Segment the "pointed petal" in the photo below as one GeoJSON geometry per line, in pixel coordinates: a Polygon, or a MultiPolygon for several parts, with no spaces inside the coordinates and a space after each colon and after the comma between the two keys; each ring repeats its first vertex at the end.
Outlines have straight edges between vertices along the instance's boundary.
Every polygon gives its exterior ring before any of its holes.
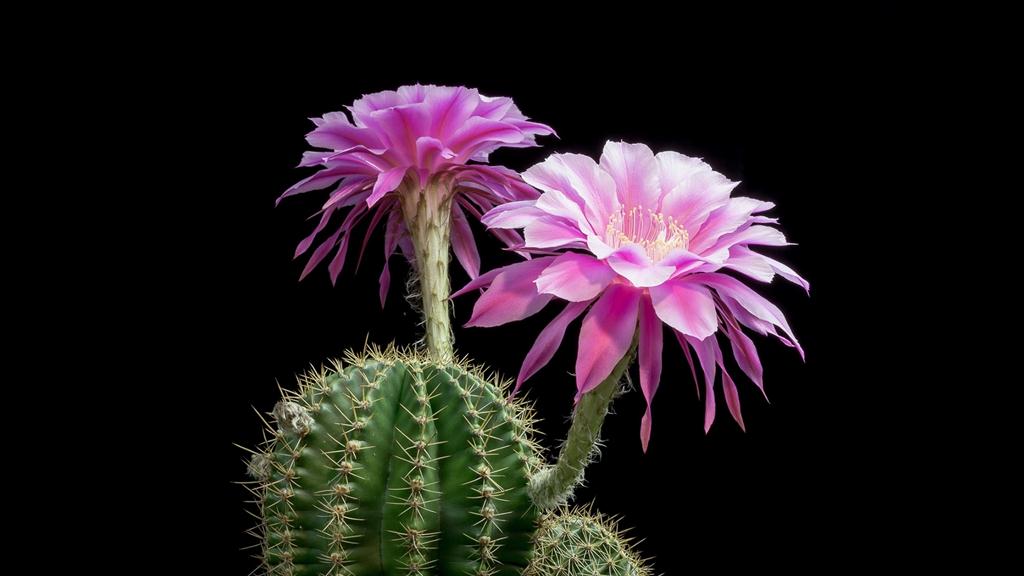
{"type": "Polygon", "coordinates": [[[297,246],[293,258],[297,258],[308,250],[315,238],[323,229],[326,225],[334,211],[334,206],[322,211],[321,220],[310,235],[303,239],[297,246]]]}
{"type": "Polygon", "coordinates": [[[543,269],[552,263],[553,257],[535,259],[508,266],[495,276],[489,287],[477,301],[467,327],[491,327],[522,319],[534,314],[551,300],[552,295],[539,293],[534,282],[543,269]]]}
{"type": "Polygon", "coordinates": [[[551,265],[544,269],[536,281],[538,292],[551,294],[568,301],[575,302],[589,301],[595,298],[609,285],[616,275],[607,265],[588,255],[576,253],[565,253],[555,258],[551,265]]]}
{"type": "Polygon", "coordinates": [[[336,231],[316,248],[310,257],[300,275],[299,281],[304,279],[327,255],[337,244],[338,239],[345,227],[339,227],[336,231]]]}
{"type": "Polygon", "coordinates": [[[489,228],[512,229],[523,228],[528,224],[547,213],[535,206],[535,200],[522,200],[499,205],[489,211],[481,218],[481,222],[489,228]]]}
{"type": "Polygon", "coordinates": [[[582,246],[586,239],[576,226],[571,224],[566,219],[547,216],[536,219],[525,226],[524,234],[526,245],[532,248],[550,248],[576,246],[582,246]]]}
{"type": "Polygon", "coordinates": [[[661,285],[650,288],[651,299],[658,316],[668,325],[685,334],[702,340],[713,334],[717,328],[717,315],[714,301],[709,290],[689,277],[684,277],[673,280],[661,285]]]}
{"type": "Polygon", "coordinates": [[[736,279],[719,273],[700,274],[700,282],[712,288],[717,292],[731,312],[742,322],[743,318],[742,312],[746,312],[760,320],[780,327],[788,336],[803,358],[803,351],[793,333],[783,313],[773,304],[736,279]]]}
{"type": "Polygon", "coordinates": [[[716,243],[719,238],[726,234],[734,232],[752,219],[752,214],[761,206],[761,201],[745,197],[732,197],[724,205],[712,211],[697,232],[691,238],[689,247],[693,252],[702,253],[716,243]]]}
{"type": "Polygon", "coordinates": [[[651,406],[660,381],[662,366],[663,332],[661,321],[657,316],[649,298],[645,297],[640,301],[639,320],[639,345],[638,352],[639,358],[640,386],[645,398],[647,406],[641,425],[641,439],[643,451],[646,452],[649,443],[652,421],[651,406]]]}
{"type": "Polygon", "coordinates": [[[696,172],[675,186],[662,200],[662,213],[673,217],[692,235],[696,234],[710,213],[727,202],[732,191],[739,183],[730,181],[719,173],[709,170],[696,172]]]}
{"type": "Polygon", "coordinates": [[[745,431],[745,425],[742,416],[740,406],[740,401],[737,388],[734,382],[723,366],[722,370],[723,382],[723,390],[728,408],[733,418],[739,425],[742,430],[745,431]]]}
{"type": "Polygon", "coordinates": [[[730,342],[734,357],[742,371],[756,384],[764,393],[763,382],[763,368],[761,363],[755,346],[753,342],[739,327],[729,329],[727,336],[730,342]]]}
{"type": "Polygon", "coordinates": [[[619,284],[612,284],[604,293],[588,313],[583,322],[579,339],[579,349],[576,363],[577,399],[597,386],[608,377],[616,364],[629,350],[636,327],[640,292],[634,288],[619,284]]]}
{"type": "Polygon", "coordinates": [[[483,288],[490,285],[496,276],[501,273],[509,267],[507,266],[488,271],[488,272],[478,276],[457,291],[451,294],[449,298],[455,298],[473,290],[483,288]]]}
{"type": "Polygon", "coordinates": [[[346,168],[329,168],[320,171],[300,181],[287,189],[281,196],[277,198],[275,205],[279,204],[284,198],[313,190],[322,189],[330,186],[334,184],[344,177],[351,174],[350,170],[346,168]]]}
{"type": "Polygon", "coordinates": [[[380,174],[377,179],[372,192],[366,201],[369,207],[374,206],[385,194],[394,190],[399,186],[407,171],[407,167],[397,167],[388,170],[380,174]]]}
{"type": "Polygon", "coordinates": [[[685,358],[690,369],[692,378],[695,385],[698,399],[700,395],[700,384],[696,374],[696,371],[693,357],[689,345],[682,334],[673,329],[672,331],[681,347],[685,358]]]}
{"type": "Polygon", "coordinates": [[[346,258],[348,246],[351,235],[349,234],[345,234],[339,244],[338,250],[328,266],[328,270],[330,275],[332,285],[336,285],[337,280],[343,268],[346,258]]]}
{"type": "Polygon", "coordinates": [[[480,264],[480,256],[467,219],[462,209],[456,202],[452,204],[452,218],[451,241],[454,252],[458,261],[471,279],[479,276],[480,264]]]}
{"type": "Polygon", "coordinates": [[[690,336],[683,335],[684,340],[693,347],[699,359],[704,374],[705,392],[705,420],[704,425],[705,433],[708,433],[715,418],[716,404],[714,389],[716,370],[721,355],[716,338],[712,336],[703,340],[698,340],[690,336]]]}
{"type": "Polygon", "coordinates": [[[519,373],[513,395],[517,392],[523,383],[549,362],[562,342],[567,326],[581,314],[589,304],[589,302],[570,302],[541,332],[526,357],[519,373]]]}

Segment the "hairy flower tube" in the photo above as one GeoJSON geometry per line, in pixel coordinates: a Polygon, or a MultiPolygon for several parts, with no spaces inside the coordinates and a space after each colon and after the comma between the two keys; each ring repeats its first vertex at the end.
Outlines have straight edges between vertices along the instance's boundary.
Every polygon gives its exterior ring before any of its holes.
{"type": "Polygon", "coordinates": [[[714,383],[719,370],[727,408],[740,426],[744,426],[735,382],[725,367],[718,333],[729,343],[739,368],[764,392],[762,366],[753,342],[743,329],[774,337],[804,354],[782,312],[735,275],[769,283],[776,274],[809,290],[809,284],[786,265],[751,249],[756,246],[783,246],[788,244],[773,218],[764,215],[774,204],[730,195],[737,185],[699,159],[672,152],[653,153],[646,145],[607,142],[599,162],[579,154],[556,154],[522,174],[525,181],[543,192],[537,199],[510,202],[487,212],[482,221],[492,229],[524,229],[525,249],[537,257],[485,273],[455,294],[485,287],[466,326],[490,327],[529,317],[555,298],[568,303],[541,333],[526,357],[517,380],[517,387],[543,367],[561,344],[567,325],[584,313],[575,368],[578,400],[604,382],[630,350],[636,335],[640,385],[648,406],[641,424],[641,443],[646,452],[651,432],[651,405],[659,384],[662,365],[663,324],[669,326],[681,346],[696,381],[695,354],[703,371],[706,432],[716,416],[714,383]]]}
{"type": "MultiPolygon", "coordinates": [[[[554,133],[548,126],[528,120],[509,98],[491,98],[464,87],[414,85],[364,96],[348,107],[352,120],[344,112],[333,112],[312,120],[316,128],[306,136],[310,145],[326,150],[305,152],[299,167],[322,167],[319,171],[288,188],[279,199],[315,190],[330,189],[329,196],[318,213],[319,221],[311,234],[297,245],[295,258],[305,254],[316,244],[302,273],[302,278],[333,253],[327,268],[334,283],[343,269],[355,227],[369,217],[359,256],[360,261],[374,230],[384,221],[384,268],[379,280],[382,306],[391,280],[387,261],[398,248],[417,266],[427,326],[427,345],[451,350],[447,309],[433,310],[448,297],[448,261],[449,239],[459,262],[473,279],[479,274],[480,260],[468,221],[503,203],[536,198],[538,192],[523,183],[517,173],[499,166],[486,165],[490,153],[499,148],[536,146],[535,136],[554,133]]],[[[518,234],[508,230],[496,230],[497,236],[511,246],[521,243],[518,234]]]]}

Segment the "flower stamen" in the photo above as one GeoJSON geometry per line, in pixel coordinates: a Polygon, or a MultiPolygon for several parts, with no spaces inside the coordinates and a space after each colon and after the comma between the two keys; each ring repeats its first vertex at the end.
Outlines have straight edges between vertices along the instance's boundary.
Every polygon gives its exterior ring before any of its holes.
{"type": "Polygon", "coordinates": [[[688,249],[690,237],[688,231],[672,217],[654,211],[640,206],[633,206],[627,210],[623,205],[611,215],[605,231],[605,242],[613,248],[630,245],[636,245],[643,248],[652,261],[656,262],[661,260],[671,251],[679,248],[688,249]]]}

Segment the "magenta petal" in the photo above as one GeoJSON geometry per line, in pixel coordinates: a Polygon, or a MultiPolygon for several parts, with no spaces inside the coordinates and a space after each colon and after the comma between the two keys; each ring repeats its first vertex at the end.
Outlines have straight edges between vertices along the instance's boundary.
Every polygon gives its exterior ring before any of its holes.
{"type": "Polygon", "coordinates": [[[694,384],[695,384],[697,396],[699,397],[700,393],[700,384],[697,376],[694,362],[690,347],[686,340],[684,335],[673,329],[672,332],[675,336],[681,347],[685,358],[690,369],[694,384]]]}
{"type": "Polygon", "coordinates": [[[669,279],[677,269],[673,266],[666,266],[653,263],[641,247],[634,244],[621,247],[610,254],[604,261],[617,273],[625,278],[635,287],[650,287],[660,285],[669,279]]]}
{"type": "Polygon", "coordinates": [[[385,227],[384,250],[384,266],[379,279],[379,296],[382,308],[384,308],[390,284],[390,279],[389,260],[397,248],[401,238],[404,226],[400,212],[397,210],[391,210],[388,215],[388,219],[385,227]]]}
{"type": "Polygon", "coordinates": [[[808,281],[803,278],[791,268],[775,259],[761,255],[764,260],[775,272],[787,280],[802,287],[809,295],[810,286],[808,281]]]}
{"type": "Polygon", "coordinates": [[[647,407],[641,423],[641,439],[643,451],[646,452],[649,443],[652,421],[651,406],[660,381],[662,366],[663,332],[662,324],[653,308],[649,298],[642,298],[640,303],[639,318],[639,345],[638,352],[640,380],[640,386],[646,400],[647,407]]]}
{"type": "Polygon", "coordinates": [[[552,262],[552,257],[529,260],[506,267],[495,276],[489,287],[477,301],[467,327],[492,327],[528,317],[536,313],[551,300],[552,295],[539,293],[534,282],[544,268],[552,262]]]}
{"type": "Polygon", "coordinates": [[[407,167],[395,167],[380,174],[377,179],[372,192],[366,201],[369,207],[374,206],[385,194],[394,190],[399,186],[403,179],[407,170],[407,167]]]}
{"type": "Polygon", "coordinates": [[[342,178],[349,175],[350,171],[346,168],[333,168],[320,171],[302,180],[290,187],[275,201],[278,205],[284,198],[313,190],[325,188],[334,184],[342,178]]]}
{"type": "Polygon", "coordinates": [[[462,126],[451,138],[448,142],[449,147],[462,157],[467,159],[475,153],[481,146],[492,145],[496,143],[517,143],[522,141],[525,136],[522,131],[507,122],[492,120],[477,116],[469,119],[462,126]]]}
{"type": "Polygon", "coordinates": [[[734,382],[723,366],[722,370],[723,382],[723,390],[728,408],[733,418],[738,424],[744,432],[745,428],[740,408],[740,401],[737,388],[734,382]]]}
{"type": "Polygon", "coordinates": [[[570,224],[566,219],[549,217],[536,219],[525,226],[524,235],[527,245],[533,248],[551,248],[575,246],[582,246],[587,239],[575,225],[570,224]]]}
{"type": "Polygon", "coordinates": [[[452,206],[452,218],[451,241],[454,252],[458,260],[471,279],[479,276],[480,258],[468,221],[462,208],[455,202],[452,206]]]}
{"type": "Polygon", "coordinates": [[[567,326],[585,310],[590,302],[570,302],[541,332],[526,357],[519,373],[516,384],[512,394],[516,393],[524,382],[549,362],[562,342],[567,326]]]}
{"type": "Polygon", "coordinates": [[[734,356],[741,370],[764,392],[763,383],[763,368],[753,341],[737,327],[729,330],[727,336],[730,341],[734,356]]]}
{"type": "Polygon", "coordinates": [[[293,258],[297,258],[308,250],[315,238],[323,229],[326,225],[334,211],[334,206],[323,211],[320,221],[311,234],[305,238],[297,245],[293,258]]]}
{"type": "Polygon", "coordinates": [[[742,310],[762,321],[779,326],[788,336],[803,358],[803,351],[799,344],[782,312],[773,304],[736,279],[719,273],[709,273],[700,275],[701,283],[715,289],[731,312],[742,321],[742,316],[735,311],[737,306],[742,310]]]}
{"type": "Polygon", "coordinates": [[[662,195],[666,194],[682,182],[697,172],[711,171],[711,167],[699,158],[691,157],[673,151],[664,151],[655,155],[658,167],[658,172],[662,195]]]}
{"type": "Polygon", "coordinates": [[[725,204],[728,200],[731,192],[739,183],[730,181],[721,174],[709,170],[697,172],[691,175],[666,194],[662,200],[662,213],[674,218],[683,225],[690,234],[695,234],[704,222],[711,211],[725,204]]]}
{"type": "Polygon", "coordinates": [[[579,347],[576,365],[576,377],[578,390],[576,400],[597,386],[608,377],[616,364],[628,352],[636,327],[640,292],[634,288],[619,284],[612,284],[590,310],[583,321],[579,339],[579,347]]]}
{"type": "Polygon", "coordinates": [[[539,206],[552,214],[570,218],[589,231],[602,230],[607,223],[609,216],[618,206],[615,193],[615,181],[589,157],[577,154],[554,154],[543,162],[532,167],[523,174],[523,178],[529,183],[544,191],[545,203],[539,206]]]}
{"type": "Polygon", "coordinates": [[[782,232],[775,228],[761,225],[754,225],[723,236],[711,247],[706,251],[712,251],[731,248],[732,246],[741,245],[786,246],[791,244],[786,239],[782,232]]]}
{"type": "Polygon", "coordinates": [[[522,228],[539,217],[547,214],[535,206],[535,200],[524,200],[501,204],[490,210],[481,218],[481,222],[489,228],[511,229],[516,228],[522,228]]]}
{"type": "Polygon", "coordinates": [[[693,235],[690,241],[690,249],[695,252],[702,253],[716,243],[721,236],[735,231],[751,220],[753,212],[761,205],[761,201],[743,197],[732,197],[727,203],[711,212],[697,233],[693,235]]]}
{"type": "Polygon", "coordinates": [[[451,294],[449,298],[454,298],[462,295],[470,291],[488,286],[492,283],[495,277],[509,267],[507,266],[488,271],[488,272],[478,276],[457,291],[451,294]]]}
{"type": "Polygon", "coordinates": [[[657,166],[654,155],[650,148],[643,144],[629,144],[622,142],[607,142],[604,148],[600,160],[600,165],[612,178],[616,184],[617,196],[620,204],[627,207],[642,206],[653,208],[657,206],[661,196],[661,191],[657,166]]]}
{"type": "Polygon", "coordinates": [[[588,255],[573,253],[559,255],[540,275],[536,281],[538,292],[551,294],[568,301],[575,302],[589,301],[595,298],[609,285],[616,275],[607,265],[588,255]]]}
{"type": "Polygon", "coordinates": [[[686,335],[702,340],[713,334],[717,328],[717,315],[714,301],[709,290],[692,279],[695,277],[682,277],[650,288],[651,299],[658,316],[667,324],[686,335]]]}
{"type": "Polygon", "coordinates": [[[312,254],[300,275],[300,281],[304,279],[327,255],[337,244],[337,240],[345,229],[339,226],[339,229],[317,247],[312,254]]]}
{"type": "Polygon", "coordinates": [[[739,272],[749,277],[762,282],[771,282],[775,275],[775,271],[764,256],[753,252],[744,246],[735,246],[730,248],[728,258],[725,263],[725,267],[739,272]]]}
{"type": "Polygon", "coordinates": [[[349,241],[351,234],[346,234],[340,241],[338,250],[334,257],[328,265],[328,269],[332,285],[335,285],[337,280],[344,266],[346,258],[349,241]]]}
{"type": "Polygon", "coordinates": [[[704,425],[705,433],[709,432],[715,418],[716,404],[714,389],[716,370],[721,354],[716,338],[712,336],[701,341],[689,336],[683,335],[684,339],[693,347],[699,359],[704,374],[705,392],[705,421],[704,425]]]}

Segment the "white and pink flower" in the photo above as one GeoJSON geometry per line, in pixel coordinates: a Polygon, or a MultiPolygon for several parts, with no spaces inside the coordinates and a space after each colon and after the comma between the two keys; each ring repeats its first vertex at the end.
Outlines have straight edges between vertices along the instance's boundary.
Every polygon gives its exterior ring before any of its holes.
{"type": "Polygon", "coordinates": [[[646,145],[608,142],[599,161],[577,154],[556,154],[522,174],[525,181],[543,192],[538,198],[505,203],[489,211],[481,220],[491,229],[524,229],[525,245],[520,248],[536,257],[482,274],[454,295],[485,287],[466,326],[493,327],[533,315],[555,297],[568,303],[541,333],[523,363],[516,389],[550,360],[563,339],[567,325],[589,309],[582,323],[576,365],[577,400],[602,382],[630,348],[637,330],[640,384],[648,406],[641,425],[641,442],[646,451],[651,432],[651,405],[660,381],[664,323],[672,329],[697,379],[691,349],[700,361],[705,383],[705,430],[709,429],[715,417],[714,383],[717,369],[721,369],[724,396],[732,417],[743,427],[736,384],[726,370],[716,334],[723,333],[741,370],[763,391],[762,367],[755,346],[742,327],[764,335],[770,334],[804,354],[781,311],[730,273],[769,283],[776,274],[809,290],[809,284],[786,265],[751,249],[755,246],[787,246],[776,219],[762,215],[774,204],[730,195],[737,185],[699,159],[672,152],[653,153],[646,145]]]}

